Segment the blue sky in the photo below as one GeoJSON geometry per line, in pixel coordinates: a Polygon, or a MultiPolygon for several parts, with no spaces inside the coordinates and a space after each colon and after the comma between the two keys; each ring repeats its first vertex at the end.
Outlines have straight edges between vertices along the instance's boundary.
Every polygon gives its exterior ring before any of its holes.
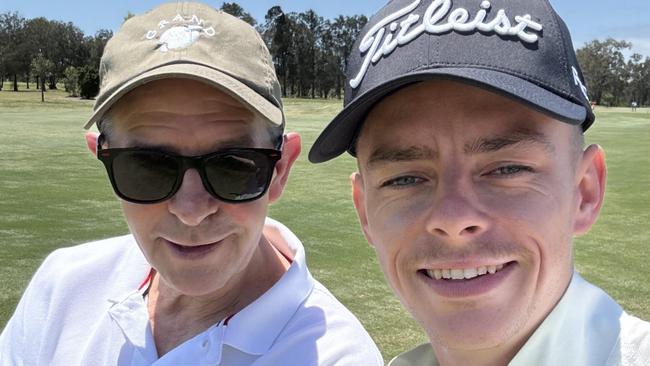
{"type": "MultiPolygon", "coordinates": [[[[567,23],[571,31],[575,46],[579,47],[590,40],[611,37],[631,41],[634,45],[633,51],[650,57],[650,0],[550,0],[553,5],[567,23]]],[[[27,18],[42,16],[52,19],[73,22],[87,34],[94,34],[96,30],[103,28],[117,30],[127,12],[141,13],[166,0],[139,0],[135,1],[119,0],[104,1],[88,0],[0,0],[0,12],[17,11],[27,18]]],[[[279,5],[287,12],[294,11],[299,12],[312,8],[320,15],[327,18],[333,18],[338,15],[364,14],[368,16],[385,4],[385,0],[238,0],[239,4],[261,23],[267,10],[274,5],[279,5]]],[[[223,0],[203,0],[203,2],[219,8],[223,0]]]]}

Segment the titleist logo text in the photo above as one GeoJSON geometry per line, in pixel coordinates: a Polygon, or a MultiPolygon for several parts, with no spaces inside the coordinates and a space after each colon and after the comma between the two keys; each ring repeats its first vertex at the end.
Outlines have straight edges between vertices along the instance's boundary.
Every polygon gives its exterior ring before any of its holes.
{"type": "Polygon", "coordinates": [[[463,33],[478,31],[486,33],[494,33],[501,36],[516,36],[522,41],[528,43],[536,43],[540,37],[536,34],[526,30],[530,29],[538,32],[542,30],[542,25],[532,20],[531,14],[514,16],[516,24],[512,24],[504,9],[500,9],[492,20],[486,21],[488,11],[493,4],[486,0],[480,4],[480,9],[472,19],[468,10],[461,7],[451,10],[452,0],[433,0],[422,17],[411,12],[420,4],[421,0],[416,0],[407,6],[387,16],[372,27],[362,39],[359,48],[361,54],[367,53],[358,74],[350,82],[351,88],[357,88],[365,75],[371,62],[375,64],[382,58],[388,56],[399,46],[405,45],[424,33],[435,34],[440,34],[452,31],[463,33]],[[398,24],[397,20],[408,14],[408,16],[398,24]],[[446,23],[441,21],[446,18],[446,23]]]}

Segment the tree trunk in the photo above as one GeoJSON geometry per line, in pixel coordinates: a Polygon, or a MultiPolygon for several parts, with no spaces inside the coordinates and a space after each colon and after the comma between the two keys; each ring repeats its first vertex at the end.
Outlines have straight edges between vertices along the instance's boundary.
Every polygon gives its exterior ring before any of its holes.
{"type": "Polygon", "coordinates": [[[340,74],[337,73],[336,80],[336,84],[335,89],[336,87],[336,95],[337,99],[341,100],[341,92],[340,94],[341,88],[341,78],[340,74]]]}
{"type": "Polygon", "coordinates": [[[0,75],[0,92],[3,88],[4,84],[4,79],[5,75],[1,74],[0,75]]]}
{"type": "Polygon", "coordinates": [[[45,78],[41,78],[41,97],[43,103],[44,101],[45,84],[45,78]]]}
{"type": "Polygon", "coordinates": [[[51,90],[55,90],[57,89],[56,82],[56,78],[55,76],[51,76],[49,79],[49,89],[51,90]]]}
{"type": "MultiPolygon", "coordinates": [[[[26,74],[26,89],[30,90],[29,80],[30,82],[30,75],[28,74],[26,74]]],[[[36,86],[38,89],[38,84],[36,86]]]]}
{"type": "Polygon", "coordinates": [[[13,78],[13,89],[16,93],[18,91],[17,78],[17,74],[14,73],[13,78]]]}
{"type": "Polygon", "coordinates": [[[287,73],[286,70],[283,74],[282,92],[283,97],[286,98],[287,96],[287,73]]]}

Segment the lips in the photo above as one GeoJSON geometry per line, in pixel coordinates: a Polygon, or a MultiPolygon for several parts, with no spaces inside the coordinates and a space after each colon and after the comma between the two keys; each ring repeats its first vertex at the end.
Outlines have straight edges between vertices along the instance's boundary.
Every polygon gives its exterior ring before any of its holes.
{"type": "Polygon", "coordinates": [[[164,240],[167,245],[176,256],[186,259],[198,259],[202,258],[211,252],[219,246],[223,241],[223,240],[218,241],[206,244],[196,244],[188,245],[176,243],[168,240],[164,240]]]}
{"type": "Polygon", "coordinates": [[[517,269],[518,265],[516,261],[495,264],[488,264],[463,268],[436,268],[422,269],[418,271],[419,277],[430,288],[440,296],[447,298],[461,298],[481,296],[489,293],[496,289],[511,278],[517,269]]]}
{"type": "Polygon", "coordinates": [[[457,269],[459,268],[449,269],[430,269],[426,270],[426,274],[431,278],[438,280],[444,279],[457,280],[470,279],[489,274],[494,274],[499,271],[502,270],[505,264],[499,264],[497,265],[486,265],[473,268],[457,269]]]}

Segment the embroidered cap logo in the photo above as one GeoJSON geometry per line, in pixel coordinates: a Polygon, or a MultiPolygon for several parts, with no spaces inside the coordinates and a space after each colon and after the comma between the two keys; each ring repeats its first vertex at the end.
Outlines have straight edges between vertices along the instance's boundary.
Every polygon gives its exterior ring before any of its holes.
{"type": "Polygon", "coordinates": [[[504,37],[517,36],[522,42],[531,43],[536,43],[539,38],[537,34],[527,31],[527,29],[539,32],[542,30],[542,24],[535,22],[529,14],[515,16],[516,24],[512,24],[504,9],[500,9],[491,21],[486,22],[487,14],[492,5],[488,0],[482,1],[480,8],[474,18],[470,20],[469,10],[459,7],[450,12],[452,5],[452,0],[434,0],[426,10],[420,24],[416,27],[412,27],[420,21],[421,15],[412,13],[422,0],[415,0],[413,3],[387,16],[372,27],[362,39],[359,48],[361,54],[367,53],[358,74],[350,82],[351,88],[357,88],[365,75],[371,62],[375,64],[381,59],[390,55],[397,47],[405,45],[424,33],[433,34],[441,34],[454,31],[464,34],[479,31],[485,33],[492,33],[504,37]],[[398,24],[397,20],[408,14],[408,16],[398,24]],[[446,23],[438,23],[446,17],[446,23]]]}
{"type": "Polygon", "coordinates": [[[184,17],[178,13],[171,21],[165,20],[161,20],[158,24],[158,29],[148,31],[144,38],[151,40],[158,38],[158,42],[157,49],[161,52],[165,53],[171,50],[181,50],[189,47],[198,41],[201,36],[213,37],[216,33],[213,27],[203,28],[204,20],[199,18],[195,15],[188,17],[184,17]]]}

